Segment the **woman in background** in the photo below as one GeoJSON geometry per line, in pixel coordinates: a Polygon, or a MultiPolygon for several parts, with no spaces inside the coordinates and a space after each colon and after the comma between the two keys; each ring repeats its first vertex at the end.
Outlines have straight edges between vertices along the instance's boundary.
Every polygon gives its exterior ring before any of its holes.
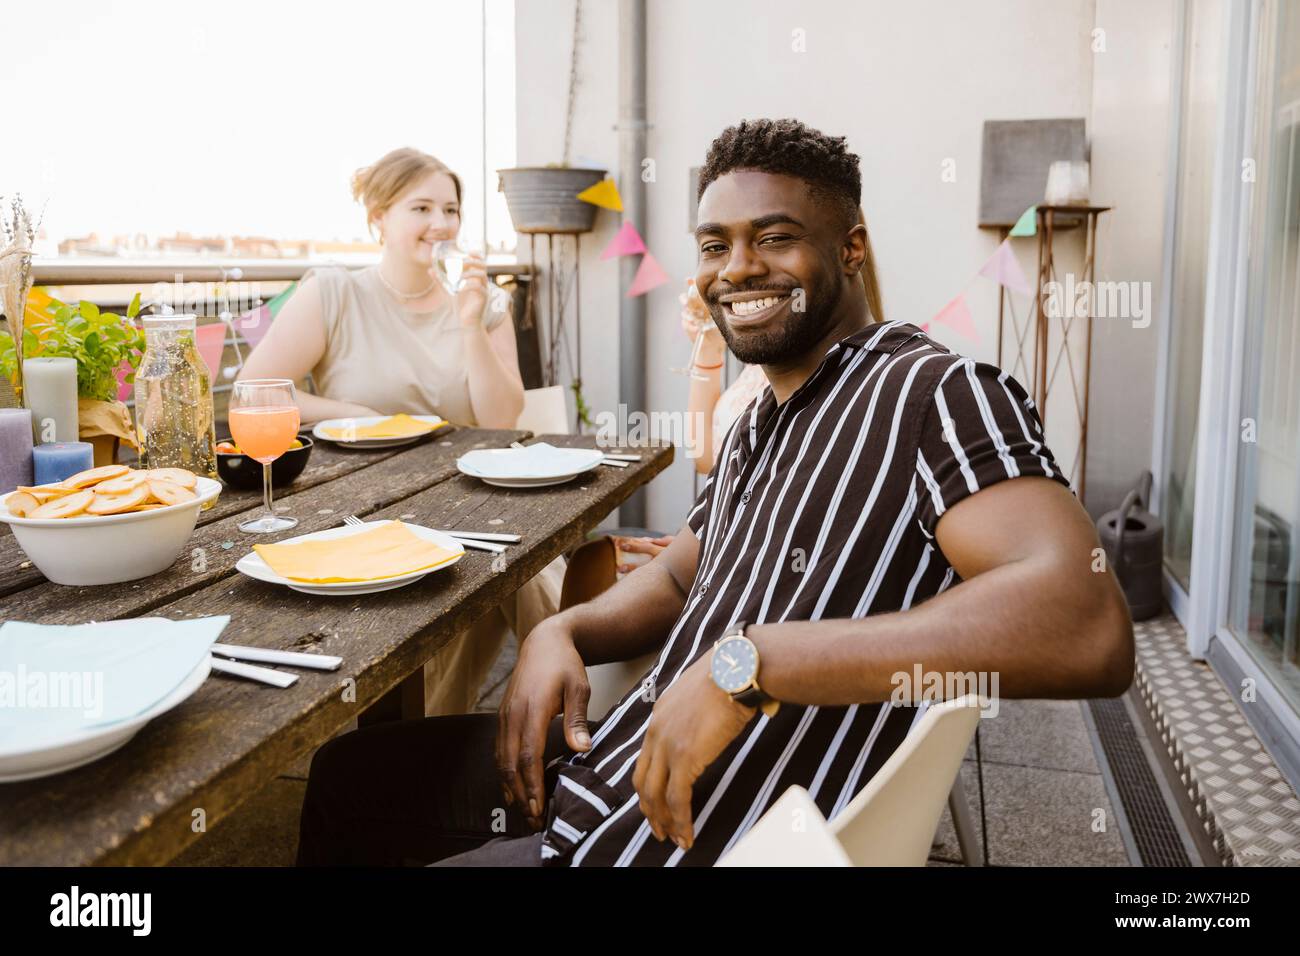
{"type": "MultiPolygon", "coordinates": [[[[377,232],[382,248],[379,264],[356,270],[332,266],[309,270],[237,377],[302,379],[310,373],[317,393],[297,392],[303,422],[404,413],[438,415],[458,425],[514,429],[524,401],[508,293],[489,282],[483,258],[473,254],[465,260],[460,291],[452,295],[437,277],[433,255],[436,242],[455,239],[461,227],[461,179],[435,157],[409,147],[393,151],[352,176],[352,194],[365,205],[368,227],[377,232]]],[[[521,641],[537,623],[557,610],[566,562],[561,556],[518,590],[513,597],[443,647],[425,666],[426,712],[432,716],[473,711],[478,691],[511,628],[521,641]]]]}
{"type": "Polygon", "coordinates": [[[436,242],[455,239],[461,226],[461,181],[436,157],[407,147],[389,153],[373,165],[357,171],[352,180],[352,196],[365,204],[368,227],[377,232],[382,248],[379,264],[356,270],[335,266],[310,270],[242,369],[239,378],[289,378],[297,381],[310,373],[317,393],[298,395],[303,421],[396,414],[436,414],[457,424],[512,429],[524,405],[508,294],[488,281],[484,259],[474,254],[465,260],[461,290],[454,297],[437,278],[433,257],[436,242]]]}

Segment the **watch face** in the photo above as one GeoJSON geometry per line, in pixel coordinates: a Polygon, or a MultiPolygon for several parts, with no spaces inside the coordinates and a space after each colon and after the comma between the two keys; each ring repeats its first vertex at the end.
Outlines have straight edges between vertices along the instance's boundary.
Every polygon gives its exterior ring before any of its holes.
{"type": "Polygon", "coordinates": [[[742,638],[735,638],[722,641],[715,649],[711,661],[711,675],[716,684],[730,694],[745,688],[755,676],[757,668],[757,657],[754,646],[748,641],[742,638]]]}

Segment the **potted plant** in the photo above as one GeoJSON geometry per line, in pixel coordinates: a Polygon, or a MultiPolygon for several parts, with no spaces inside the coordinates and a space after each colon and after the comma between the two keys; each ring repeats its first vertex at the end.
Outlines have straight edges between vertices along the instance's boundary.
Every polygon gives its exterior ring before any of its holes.
{"type": "MultiPolygon", "coordinates": [[[[120,369],[127,368],[126,382],[131,383],[142,356],[145,344],[143,332],[132,323],[140,310],[140,296],[138,292],[130,303],[125,317],[109,312],[101,312],[93,302],[81,301],[74,305],[51,300],[44,310],[45,318],[28,321],[22,331],[24,359],[39,357],[70,357],[77,360],[79,437],[93,445],[95,465],[114,463],[121,440],[139,448],[128,408],[118,398],[120,369]]],[[[18,375],[18,363],[14,340],[8,333],[0,333],[0,372],[12,382],[18,375]]]]}

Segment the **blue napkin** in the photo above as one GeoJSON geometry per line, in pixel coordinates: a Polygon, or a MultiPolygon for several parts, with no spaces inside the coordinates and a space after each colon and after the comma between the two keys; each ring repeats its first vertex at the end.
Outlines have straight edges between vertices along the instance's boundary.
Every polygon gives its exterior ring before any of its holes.
{"type": "Polygon", "coordinates": [[[79,625],[43,625],[11,621],[0,626],[0,752],[59,743],[90,729],[109,726],[142,714],[174,690],[205,658],[231,618],[222,615],[174,622],[163,618],[146,618],[79,625]]]}

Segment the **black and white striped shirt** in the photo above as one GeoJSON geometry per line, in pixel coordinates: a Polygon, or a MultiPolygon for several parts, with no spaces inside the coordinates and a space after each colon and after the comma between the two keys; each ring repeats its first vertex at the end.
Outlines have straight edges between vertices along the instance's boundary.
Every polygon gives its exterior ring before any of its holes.
{"type": "MultiPolygon", "coordinates": [[[[687,522],[700,541],[698,570],[682,612],[649,675],[661,694],[737,619],[755,623],[859,617],[909,608],[947,589],[958,579],[934,541],[935,526],[946,509],[985,486],[1021,475],[1047,476],[1069,487],[1046,444],[1035,405],[1018,382],[995,366],[954,354],[908,322],[873,324],[833,345],[814,373],[780,406],[769,386],[737,419],[687,522]]],[[[783,705],[774,719],[759,713],[695,783],[692,807],[696,841],[688,852],[653,839],[631,780],[654,701],[637,687],[598,726],[587,754],[566,753],[551,764],[559,769],[541,852],[549,865],[710,865],[726,852],[791,784],[805,787],[827,819],[835,817],[893,752],[924,708],[877,703],[829,707],[783,705]]]]}

